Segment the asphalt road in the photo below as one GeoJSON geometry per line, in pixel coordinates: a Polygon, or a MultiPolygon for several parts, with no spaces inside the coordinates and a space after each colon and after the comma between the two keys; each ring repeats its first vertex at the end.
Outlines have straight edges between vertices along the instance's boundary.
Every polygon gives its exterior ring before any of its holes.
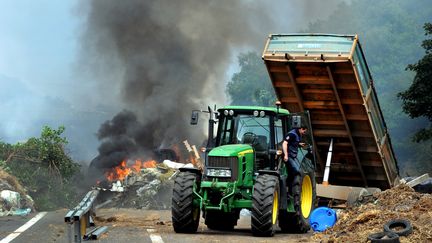
{"type": "MultiPolygon", "coordinates": [[[[242,243],[259,242],[311,242],[312,233],[304,234],[284,234],[278,231],[274,237],[269,238],[253,237],[250,230],[250,216],[242,216],[234,230],[227,232],[209,230],[201,219],[197,233],[193,234],[178,234],[174,232],[171,223],[171,214],[169,210],[163,210],[159,211],[151,210],[121,209],[114,209],[100,209],[97,211],[96,224],[98,226],[108,225],[108,231],[101,236],[99,240],[93,242],[101,242],[114,243],[124,242],[131,243],[135,242],[162,243],[177,242],[181,243],[216,242],[238,242],[242,243]]],[[[67,210],[57,210],[59,211],[49,212],[32,226],[20,234],[10,242],[18,243],[37,242],[72,242],[68,240],[74,230],[64,222],[64,216],[67,210]]],[[[0,239],[3,239],[34,217],[35,213],[25,217],[14,216],[8,217],[0,217],[0,239]]]]}

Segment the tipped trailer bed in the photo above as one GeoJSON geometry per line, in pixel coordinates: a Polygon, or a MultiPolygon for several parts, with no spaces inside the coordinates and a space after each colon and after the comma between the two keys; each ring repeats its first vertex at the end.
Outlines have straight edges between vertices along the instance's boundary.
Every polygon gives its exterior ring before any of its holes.
{"type": "Polygon", "coordinates": [[[322,182],[324,175],[324,171],[331,141],[333,141],[329,183],[335,185],[366,187],[377,187],[383,189],[392,187],[399,181],[397,165],[387,128],[381,111],[371,75],[359,41],[357,35],[303,34],[275,34],[269,36],[262,57],[265,63],[278,99],[282,102],[282,107],[287,109],[292,113],[309,110],[314,141],[317,157],[317,182],[322,182]]]}

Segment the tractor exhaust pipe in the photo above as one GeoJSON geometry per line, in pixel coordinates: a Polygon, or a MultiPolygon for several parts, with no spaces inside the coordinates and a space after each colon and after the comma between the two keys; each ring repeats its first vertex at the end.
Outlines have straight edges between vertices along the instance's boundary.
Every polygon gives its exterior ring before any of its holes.
{"type": "Polygon", "coordinates": [[[208,132],[208,136],[207,149],[210,149],[214,147],[215,146],[214,135],[214,125],[216,122],[215,117],[215,113],[209,105],[208,107],[208,111],[210,116],[209,121],[208,132]]]}

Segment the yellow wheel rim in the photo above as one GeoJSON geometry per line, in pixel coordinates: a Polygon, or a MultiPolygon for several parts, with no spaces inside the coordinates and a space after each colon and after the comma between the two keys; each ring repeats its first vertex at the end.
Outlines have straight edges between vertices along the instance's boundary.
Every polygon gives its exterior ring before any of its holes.
{"type": "Polygon", "coordinates": [[[305,175],[302,182],[301,195],[301,208],[302,214],[304,218],[308,218],[310,214],[310,212],[312,208],[312,200],[313,202],[312,193],[312,183],[310,177],[307,175],[305,175]]]}
{"type": "Polygon", "coordinates": [[[272,219],[272,224],[276,224],[276,222],[278,214],[279,207],[278,206],[278,193],[279,192],[275,191],[273,201],[272,219]]]}

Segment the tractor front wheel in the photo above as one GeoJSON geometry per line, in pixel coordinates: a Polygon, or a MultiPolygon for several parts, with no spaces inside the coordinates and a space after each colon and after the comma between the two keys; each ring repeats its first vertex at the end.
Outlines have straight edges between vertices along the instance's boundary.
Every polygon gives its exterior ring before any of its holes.
{"type": "Polygon", "coordinates": [[[279,181],[277,177],[272,175],[264,174],[257,177],[254,187],[252,202],[251,219],[252,232],[254,236],[273,236],[275,231],[278,216],[279,208],[279,181]]]}
{"type": "Polygon", "coordinates": [[[193,188],[195,183],[199,184],[200,178],[196,174],[189,172],[180,172],[175,179],[173,191],[172,204],[172,221],[175,232],[180,233],[192,233],[196,232],[198,227],[200,215],[200,207],[193,204],[194,198],[193,188]]]}

